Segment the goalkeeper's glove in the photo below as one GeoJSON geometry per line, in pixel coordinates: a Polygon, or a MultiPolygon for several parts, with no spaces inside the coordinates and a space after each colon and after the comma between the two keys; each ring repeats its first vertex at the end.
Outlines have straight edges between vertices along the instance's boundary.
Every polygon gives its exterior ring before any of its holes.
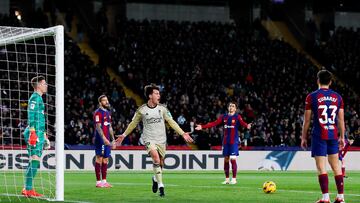
{"type": "Polygon", "coordinates": [[[45,140],[44,145],[44,149],[47,150],[51,148],[51,145],[49,139],[47,137],[45,132],[44,134],[45,140]]]}
{"type": "Polygon", "coordinates": [[[36,144],[39,140],[37,134],[36,136],[36,132],[34,128],[31,128],[30,131],[30,136],[28,142],[29,145],[32,146],[36,146],[36,144]]]}

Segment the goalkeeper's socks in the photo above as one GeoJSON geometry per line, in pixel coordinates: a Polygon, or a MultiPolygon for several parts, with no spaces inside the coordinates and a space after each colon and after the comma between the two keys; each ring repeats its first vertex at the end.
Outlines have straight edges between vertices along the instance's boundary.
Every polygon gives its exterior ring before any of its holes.
{"type": "Polygon", "coordinates": [[[26,175],[25,188],[27,190],[32,190],[33,188],[33,180],[36,175],[38,169],[40,164],[40,161],[38,160],[31,160],[29,163],[28,167],[26,171],[26,175]]]}
{"type": "Polygon", "coordinates": [[[162,182],[162,170],[159,164],[153,164],[153,168],[154,174],[159,185],[162,184],[163,180],[162,182]]]}

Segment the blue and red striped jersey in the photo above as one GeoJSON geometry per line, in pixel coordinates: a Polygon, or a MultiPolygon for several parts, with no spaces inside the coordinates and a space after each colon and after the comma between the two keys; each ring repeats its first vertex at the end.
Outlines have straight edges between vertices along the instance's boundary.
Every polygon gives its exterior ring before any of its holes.
{"type": "Polygon", "coordinates": [[[94,126],[95,140],[95,144],[103,144],[103,140],[101,136],[97,131],[96,128],[96,124],[100,123],[101,124],[101,128],[106,138],[110,141],[110,128],[112,120],[110,112],[104,109],[100,108],[98,108],[94,113],[94,126]]]}
{"type": "Polygon", "coordinates": [[[231,115],[227,114],[223,114],[219,116],[217,120],[200,126],[205,129],[206,128],[210,128],[218,125],[223,124],[224,129],[223,140],[223,145],[228,144],[239,144],[239,135],[238,133],[240,125],[246,128],[248,124],[244,121],[243,121],[242,117],[238,114],[231,115]]]}
{"type": "Polygon", "coordinates": [[[338,139],[338,133],[337,118],[339,109],[344,109],[344,105],[342,97],[336,92],[330,89],[322,88],[307,95],[305,105],[305,110],[311,110],[314,114],[313,119],[313,123],[312,136],[320,136],[322,140],[327,140],[338,139]]]}

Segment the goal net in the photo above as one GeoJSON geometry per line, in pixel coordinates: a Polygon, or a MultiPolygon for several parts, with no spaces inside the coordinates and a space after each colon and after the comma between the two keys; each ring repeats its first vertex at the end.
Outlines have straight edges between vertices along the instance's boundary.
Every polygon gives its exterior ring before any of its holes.
{"type": "Polygon", "coordinates": [[[63,26],[58,26],[45,29],[38,29],[18,27],[8,27],[0,26],[0,202],[6,202],[29,201],[22,194],[22,190],[25,186],[26,179],[26,172],[31,159],[28,154],[28,147],[24,137],[24,132],[28,124],[28,101],[34,90],[30,82],[33,77],[40,76],[44,76],[48,86],[48,92],[42,96],[45,107],[43,114],[45,115],[45,130],[49,139],[51,144],[51,148],[47,150],[43,150],[40,159],[39,166],[36,174],[32,180],[32,187],[39,193],[44,195],[41,199],[64,201],[64,195],[64,95],[64,41],[63,26]]]}

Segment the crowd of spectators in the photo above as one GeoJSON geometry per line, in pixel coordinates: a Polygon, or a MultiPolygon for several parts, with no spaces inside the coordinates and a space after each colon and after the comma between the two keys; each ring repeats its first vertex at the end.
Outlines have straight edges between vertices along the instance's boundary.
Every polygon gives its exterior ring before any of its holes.
{"type": "MultiPolygon", "coordinates": [[[[241,136],[248,146],[299,146],[303,116],[304,102],[307,94],[317,89],[316,80],[316,74],[318,70],[303,54],[299,53],[288,44],[280,40],[271,40],[259,29],[243,29],[233,24],[224,24],[212,22],[139,21],[128,20],[118,22],[118,37],[114,38],[104,35],[100,37],[102,44],[102,57],[103,65],[115,68],[123,77],[129,86],[142,95],[143,86],[152,82],[157,84],[161,87],[162,100],[169,108],[180,125],[193,127],[194,123],[202,123],[215,120],[220,114],[226,112],[226,103],[234,99],[239,105],[239,111],[248,122],[254,122],[254,128],[249,131],[242,131],[241,136]]],[[[347,133],[352,136],[358,135],[360,121],[356,114],[359,110],[359,100],[347,84],[343,85],[336,83],[332,87],[341,93],[345,100],[347,133]]],[[[221,144],[222,127],[211,129],[206,133],[196,132],[198,140],[205,143],[204,147],[221,144]]],[[[169,144],[178,144],[179,140],[173,132],[169,131],[169,144]]],[[[351,77],[346,82],[354,82],[359,81],[351,77]]]]}
{"type": "MultiPolygon", "coordinates": [[[[66,68],[65,75],[65,143],[75,145],[73,144],[90,145],[93,143],[94,130],[93,117],[94,112],[98,107],[98,103],[97,99],[100,95],[104,94],[108,96],[112,107],[111,107],[113,122],[113,130],[118,134],[124,131],[126,126],[130,121],[137,107],[134,100],[126,97],[123,89],[115,80],[111,80],[110,77],[105,68],[101,68],[94,65],[87,55],[81,53],[80,48],[70,39],[65,45],[65,64],[66,68]]],[[[127,144],[137,145],[139,139],[135,140],[130,139],[127,144]]],[[[139,134],[138,129],[133,134],[139,134]]]]}
{"type": "MultiPolygon", "coordinates": [[[[318,69],[302,54],[298,52],[288,44],[280,40],[270,40],[265,32],[255,24],[252,28],[244,29],[231,23],[201,22],[150,21],[118,20],[118,35],[115,39],[104,32],[91,42],[100,54],[100,65],[94,65],[87,55],[83,54],[74,41],[65,37],[65,143],[72,145],[92,145],[94,130],[93,113],[97,106],[97,98],[102,94],[108,95],[112,106],[114,132],[118,134],[123,132],[137,108],[134,100],[126,97],[123,89],[115,80],[111,80],[106,68],[111,66],[124,80],[126,85],[142,96],[143,87],[150,83],[157,83],[161,89],[162,103],[166,104],[181,127],[188,131],[193,131],[195,125],[215,120],[221,113],[225,113],[228,101],[237,101],[239,112],[247,122],[253,122],[254,126],[250,131],[242,129],[241,138],[246,146],[299,146],[303,119],[304,100],[307,94],[316,89],[316,73],[318,69]]],[[[333,59],[332,64],[326,67],[342,79],[345,83],[335,82],[333,88],[341,93],[345,101],[346,124],[347,134],[356,139],[355,145],[360,145],[360,119],[358,115],[360,108],[359,97],[351,89],[359,80],[358,60],[357,49],[359,38],[358,32],[339,28],[332,39],[321,48],[328,57],[333,59]]],[[[221,144],[222,126],[201,132],[193,132],[199,148],[204,149],[221,144]]],[[[124,140],[124,145],[140,145],[141,128],[140,126],[124,140]]],[[[168,145],[185,145],[184,141],[173,130],[168,129],[168,145]]],[[[26,124],[21,122],[23,116],[16,115],[20,121],[12,123],[17,129],[26,124]]],[[[12,25],[10,17],[0,16],[5,25],[12,25]]],[[[5,135],[3,127],[1,135],[5,135]]],[[[2,106],[3,114],[6,107],[2,106]]]]}
{"type": "MultiPolygon", "coordinates": [[[[14,44],[9,44],[5,46],[0,46],[0,50],[1,94],[0,144],[10,145],[23,144],[24,140],[22,133],[27,125],[27,101],[33,90],[29,83],[30,79],[38,74],[45,76],[49,85],[48,92],[43,98],[46,106],[47,128],[47,132],[50,140],[55,141],[55,97],[55,49],[53,37],[41,37],[33,41],[24,41],[24,43],[14,44]]],[[[97,99],[102,94],[108,95],[111,101],[113,118],[113,127],[116,133],[124,132],[126,124],[130,122],[132,115],[136,109],[136,105],[134,100],[126,97],[123,89],[116,81],[111,79],[105,68],[101,68],[93,63],[87,55],[82,53],[75,41],[65,35],[65,49],[64,53],[65,75],[65,110],[65,143],[72,145],[92,145],[94,133],[93,117],[93,113],[98,106],[97,99]]],[[[14,16],[1,15],[0,18],[0,24],[6,26],[48,27],[48,23],[32,25],[31,21],[28,25],[19,20],[14,16]]],[[[137,145],[139,141],[138,139],[128,139],[127,144],[137,145]]],[[[139,134],[137,130],[133,134],[139,134]]]]}
{"type": "MultiPolygon", "coordinates": [[[[360,79],[360,29],[349,28],[341,27],[337,27],[333,33],[332,32],[328,40],[321,43],[317,43],[316,47],[319,52],[318,56],[320,61],[328,66],[330,70],[336,74],[339,78],[351,88],[359,95],[360,93],[360,87],[359,83],[360,79]]],[[[346,126],[350,136],[360,137],[360,120],[359,116],[360,104],[359,100],[349,103],[346,113],[346,117],[348,118],[346,126]]],[[[359,142],[354,144],[360,145],[359,142]]]]}
{"type": "Polygon", "coordinates": [[[359,68],[360,62],[360,29],[355,29],[342,27],[338,27],[328,40],[317,44],[319,52],[321,62],[326,63],[333,72],[343,80],[345,81],[359,92],[360,90],[359,82],[360,80],[360,72],[359,68]]]}

